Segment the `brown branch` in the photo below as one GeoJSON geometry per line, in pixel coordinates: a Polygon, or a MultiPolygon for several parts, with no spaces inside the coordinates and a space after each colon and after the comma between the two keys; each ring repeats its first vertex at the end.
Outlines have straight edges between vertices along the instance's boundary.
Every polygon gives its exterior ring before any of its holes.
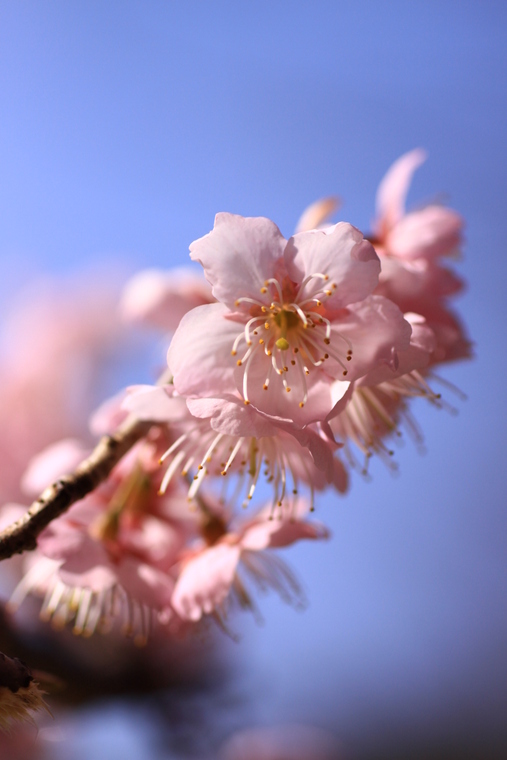
{"type": "Polygon", "coordinates": [[[37,536],[48,526],[50,522],[61,515],[73,504],[86,496],[108,477],[114,467],[139,439],[146,435],[153,423],[138,420],[129,416],[114,434],[103,437],[89,457],[82,462],[72,474],[64,476],[47,488],[20,519],[0,533],[0,561],[23,551],[35,549],[37,536]]]}

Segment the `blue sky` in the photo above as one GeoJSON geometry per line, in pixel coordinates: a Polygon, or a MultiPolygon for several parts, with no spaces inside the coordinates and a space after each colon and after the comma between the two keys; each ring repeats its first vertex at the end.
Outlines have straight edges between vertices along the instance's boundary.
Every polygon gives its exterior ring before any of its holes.
{"type": "Polygon", "coordinates": [[[413,147],[426,147],[430,159],[417,173],[409,199],[412,203],[442,196],[465,217],[467,243],[459,272],[468,280],[468,291],[458,302],[476,345],[476,361],[451,368],[444,374],[469,396],[456,417],[418,405],[417,416],[426,435],[428,454],[422,457],[409,444],[400,453],[401,477],[394,479],[374,464],[374,483],[356,482],[347,499],[324,498],[318,513],[335,535],[325,548],[304,546],[287,555],[306,585],[311,607],[301,616],[268,598],[262,603],[267,623],[262,630],[246,623],[242,650],[254,721],[305,720],[332,726],[353,748],[370,736],[396,736],[396,731],[470,733],[479,741],[500,733],[506,697],[507,658],[502,646],[507,632],[505,539],[507,526],[503,446],[505,437],[506,214],[507,200],[505,143],[507,51],[507,6],[498,2],[324,2],[146,2],[126,1],[23,2],[0,2],[0,291],[4,298],[35,273],[73,271],[110,257],[128,269],[185,264],[189,242],[210,230],[217,210],[271,217],[288,236],[303,208],[318,196],[337,193],[344,201],[340,217],[366,230],[371,220],[376,186],[393,159],[413,147]]]}

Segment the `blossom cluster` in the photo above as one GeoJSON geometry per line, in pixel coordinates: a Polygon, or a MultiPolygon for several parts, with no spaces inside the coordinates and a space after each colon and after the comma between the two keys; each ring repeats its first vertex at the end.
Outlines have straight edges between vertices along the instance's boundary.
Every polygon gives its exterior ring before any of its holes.
{"type": "MultiPolygon", "coordinates": [[[[58,627],[72,621],[75,632],[84,635],[111,628],[121,613],[126,631],[143,644],[154,621],[176,635],[211,616],[223,626],[231,604],[257,611],[251,588],[274,588],[286,602],[304,605],[304,595],[293,574],[273,550],[303,539],[326,539],[329,530],[312,516],[317,493],[329,487],[345,494],[353,468],[367,473],[369,458],[375,454],[392,466],[392,441],[404,431],[420,435],[409,410],[412,398],[421,396],[438,407],[443,403],[435,388],[437,365],[470,356],[470,344],[460,321],[448,301],[463,285],[447,264],[460,250],[463,222],[458,213],[435,203],[406,213],[405,198],[413,173],[426,157],[420,149],[402,156],[390,169],[378,189],[376,217],[369,236],[347,222],[327,223],[335,207],[331,199],[318,200],[302,215],[295,234],[287,240],[271,220],[218,213],[213,230],[190,245],[191,259],[201,265],[203,273],[143,271],[128,283],[121,302],[122,318],[130,324],[145,324],[171,335],[165,372],[157,384],[130,387],[103,405],[91,418],[94,433],[112,433],[129,415],[150,424],[149,434],[135,445],[96,490],[43,531],[10,603],[15,607],[32,591],[43,595],[42,616],[58,627]]],[[[54,443],[33,459],[23,479],[24,492],[38,494],[48,483],[75,468],[88,452],[84,442],[70,438],[54,443]]],[[[0,515],[4,524],[23,508],[11,503],[0,515]]]]}

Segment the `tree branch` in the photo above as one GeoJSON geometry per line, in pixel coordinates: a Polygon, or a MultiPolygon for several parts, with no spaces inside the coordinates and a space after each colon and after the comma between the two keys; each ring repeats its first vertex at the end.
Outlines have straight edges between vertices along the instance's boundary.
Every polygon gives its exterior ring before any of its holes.
{"type": "Polygon", "coordinates": [[[43,491],[40,497],[32,504],[24,516],[0,533],[0,560],[9,558],[15,554],[35,549],[37,536],[48,526],[50,522],[61,515],[73,504],[86,496],[108,477],[114,467],[139,439],[146,435],[153,423],[139,420],[129,417],[122,423],[114,434],[103,437],[89,457],[82,462],[72,474],[64,476],[43,491]]]}

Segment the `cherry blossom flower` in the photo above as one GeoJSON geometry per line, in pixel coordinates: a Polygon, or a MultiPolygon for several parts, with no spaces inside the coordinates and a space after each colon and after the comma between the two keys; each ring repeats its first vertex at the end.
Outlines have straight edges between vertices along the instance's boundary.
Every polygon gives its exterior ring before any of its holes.
{"type": "MultiPolygon", "coordinates": [[[[88,636],[96,630],[110,627],[116,617],[125,616],[125,633],[139,632],[136,639],[140,644],[146,641],[153,616],[169,607],[174,581],[171,571],[189,535],[195,535],[194,518],[189,512],[184,494],[173,489],[162,500],[157,494],[160,483],[159,452],[156,441],[141,443],[122,460],[107,480],[91,494],[49,525],[38,538],[38,551],[33,553],[30,566],[12,595],[10,608],[18,607],[30,591],[45,595],[40,616],[59,627],[72,620],[74,632],[88,636]]],[[[49,483],[60,475],[62,465],[69,463],[79,450],[74,440],[56,444],[38,456],[25,477],[25,488],[37,488],[44,475],[49,483]]]]}
{"type": "Polygon", "coordinates": [[[168,355],[176,390],[184,396],[221,397],[233,391],[239,392],[246,403],[271,416],[285,418],[302,427],[312,422],[321,421],[332,411],[325,388],[331,380],[346,382],[356,378],[380,361],[393,362],[397,350],[409,346],[410,328],[395,305],[383,298],[370,296],[378,282],[379,261],[371,245],[350,224],[340,223],[328,229],[298,233],[287,242],[274,223],[264,218],[245,218],[229,214],[217,214],[213,231],[190,245],[191,257],[201,262],[217,303],[202,306],[185,314],[172,340],[168,355]]]}
{"type": "Polygon", "coordinates": [[[218,478],[222,500],[228,501],[223,488],[232,477],[233,502],[243,493],[243,506],[247,505],[254,495],[259,479],[266,479],[273,491],[273,508],[300,493],[301,485],[310,489],[313,510],[314,490],[321,490],[331,483],[342,493],[347,489],[347,474],[340,460],[332,455],[338,446],[308,426],[304,431],[292,427],[285,422],[263,416],[239,397],[233,396],[227,399],[188,399],[186,404],[175,392],[172,386],[156,387],[147,386],[134,389],[126,398],[122,406],[139,418],[169,424],[173,440],[161,458],[161,462],[169,462],[160,489],[162,493],[177,474],[189,478],[188,500],[196,499],[202,484],[218,478]]]}
{"type": "Polygon", "coordinates": [[[305,510],[301,505],[296,509],[291,504],[280,511],[278,519],[269,519],[272,515],[269,507],[259,512],[255,518],[228,527],[224,519],[223,533],[209,545],[205,544],[183,561],[172,597],[172,606],[181,619],[197,621],[204,615],[214,613],[224,617],[226,610],[226,601],[232,592],[241,607],[255,609],[253,601],[245,583],[244,574],[260,589],[274,588],[284,601],[300,606],[304,606],[304,597],[297,581],[289,569],[277,556],[265,550],[287,546],[301,539],[320,539],[329,537],[327,529],[320,523],[303,519],[305,510]]]}

